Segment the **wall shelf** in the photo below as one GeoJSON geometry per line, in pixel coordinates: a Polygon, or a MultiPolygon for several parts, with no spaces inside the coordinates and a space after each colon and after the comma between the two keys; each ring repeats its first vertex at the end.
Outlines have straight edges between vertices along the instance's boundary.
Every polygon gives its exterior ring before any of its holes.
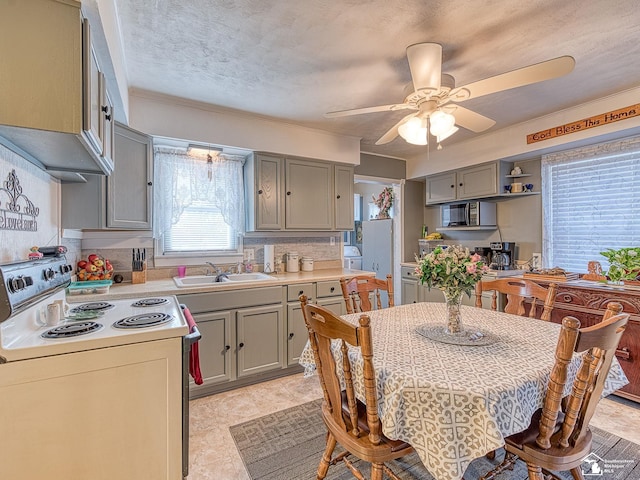
{"type": "Polygon", "coordinates": [[[470,231],[491,230],[497,230],[498,226],[470,226],[466,227],[462,226],[460,227],[440,227],[436,228],[436,231],[470,231]]]}
{"type": "Polygon", "coordinates": [[[516,178],[529,177],[533,175],[531,174],[526,174],[522,173],[524,174],[510,175],[505,175],[506,178],[516,178]]]}

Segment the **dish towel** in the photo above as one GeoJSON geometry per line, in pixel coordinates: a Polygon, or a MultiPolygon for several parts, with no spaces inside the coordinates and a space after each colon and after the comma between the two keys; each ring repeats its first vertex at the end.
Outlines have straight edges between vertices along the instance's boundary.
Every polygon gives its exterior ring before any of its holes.
{"type": "MultiPolygon", "coordinates": [[[[189,372],[194,381],[197,385],[201,385],[203,382],[203,380],[200,368],[199,355],[199,349],[198,340],[192,344],[190,348],[189,361],[189,372]]],[[[190,334],[196,325],[196,324],[188,308],[184,308],[183,313],[187,322],[189,329],[190,334]]]]}

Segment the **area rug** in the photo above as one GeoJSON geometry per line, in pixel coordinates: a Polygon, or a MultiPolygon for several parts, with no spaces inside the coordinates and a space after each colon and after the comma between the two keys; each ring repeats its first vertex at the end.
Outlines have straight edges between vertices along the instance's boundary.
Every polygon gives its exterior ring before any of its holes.
{"type": "MultiPolygon", "coordinates": [[[[299,406],[273,413],[229,428],[251,480],[312,480],[316,478],[316,470],[324,449],[326,429],[320,415],[320,399],[299,406]]],[[[640,446],[592,426],[594,435],[593,448],[594,459],[601,459],[600,466],[604,471],[602,475],[589,475],[588,479],[609,480],[640,480],[640,446]]],[[[400,460],[389,463],[389,467],[403,480],[434,480],[415,453],[400,460]]],[[[495,461],[490,461],[483,457],[472,461],[464,476],[464,480],[476,480],[493,468],[503,458],[503,451],[499,450],[495,461]]],[[[504,472],[496,478],[502,480],[527,480],[526,467],[523,462],[518,462],[514,470],[504,472]]],[[[327,480],[349,480],[354,478],[343,463],[328,468],[327,480]]],[[[370,467],[359,465],[360,470],[368,477],[370,467]]],[[[570,474],[562,474],[563,478],[571,479],[570,474]]]]}

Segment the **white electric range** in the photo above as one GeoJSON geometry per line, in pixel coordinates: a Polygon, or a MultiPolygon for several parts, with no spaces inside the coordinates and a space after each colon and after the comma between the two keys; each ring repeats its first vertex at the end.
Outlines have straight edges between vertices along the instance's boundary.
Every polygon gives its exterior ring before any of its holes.
{"type": "Polygon", "coordinates": [[[57,301],[65,311],[65,288],[69,283],[72,268],[61,255],[34,261],[0,265],[0,437],[12,441],[4,442],[0,478],[59,480],[73,478],[108,479],[121,478],[148,478],[174,480],[186,475],[184,460],[184,412],[185,342],[189,330],[175,295],[148,299],[123,299],[104,302],[83,302],[74,296],[65,317],[58,325],[46,325],[48,307],[57,301]]]}

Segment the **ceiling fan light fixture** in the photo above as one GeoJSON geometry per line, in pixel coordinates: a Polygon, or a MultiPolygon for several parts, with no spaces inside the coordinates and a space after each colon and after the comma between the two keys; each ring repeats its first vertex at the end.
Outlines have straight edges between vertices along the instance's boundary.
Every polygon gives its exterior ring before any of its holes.
{"type": "Polygon", "coordinates": [[[447,131],[441,134],[436,136],[438,144],[439,143],[441,142],[455,133],[460,129],[454,125],[454,126],[447,131]]]}
{"type": "MultiPolygon", "coordinates": [[[[453,115],[444,112],[440,110],[436,110],[435,112],[430,115],[430,133],[437,137],[441,137],[455,127],[455,118],[453,115]]],[[[447,136],[449,136],[455,132],[455,131],[448,134],[447,136]]]]}
{"type": "Polygon", "coordinates": [[[398,127],[398,133],[406,142],[416,145],[428,145],[428,134],[427,121],[428,120],[414,116],[398,127]]]}

